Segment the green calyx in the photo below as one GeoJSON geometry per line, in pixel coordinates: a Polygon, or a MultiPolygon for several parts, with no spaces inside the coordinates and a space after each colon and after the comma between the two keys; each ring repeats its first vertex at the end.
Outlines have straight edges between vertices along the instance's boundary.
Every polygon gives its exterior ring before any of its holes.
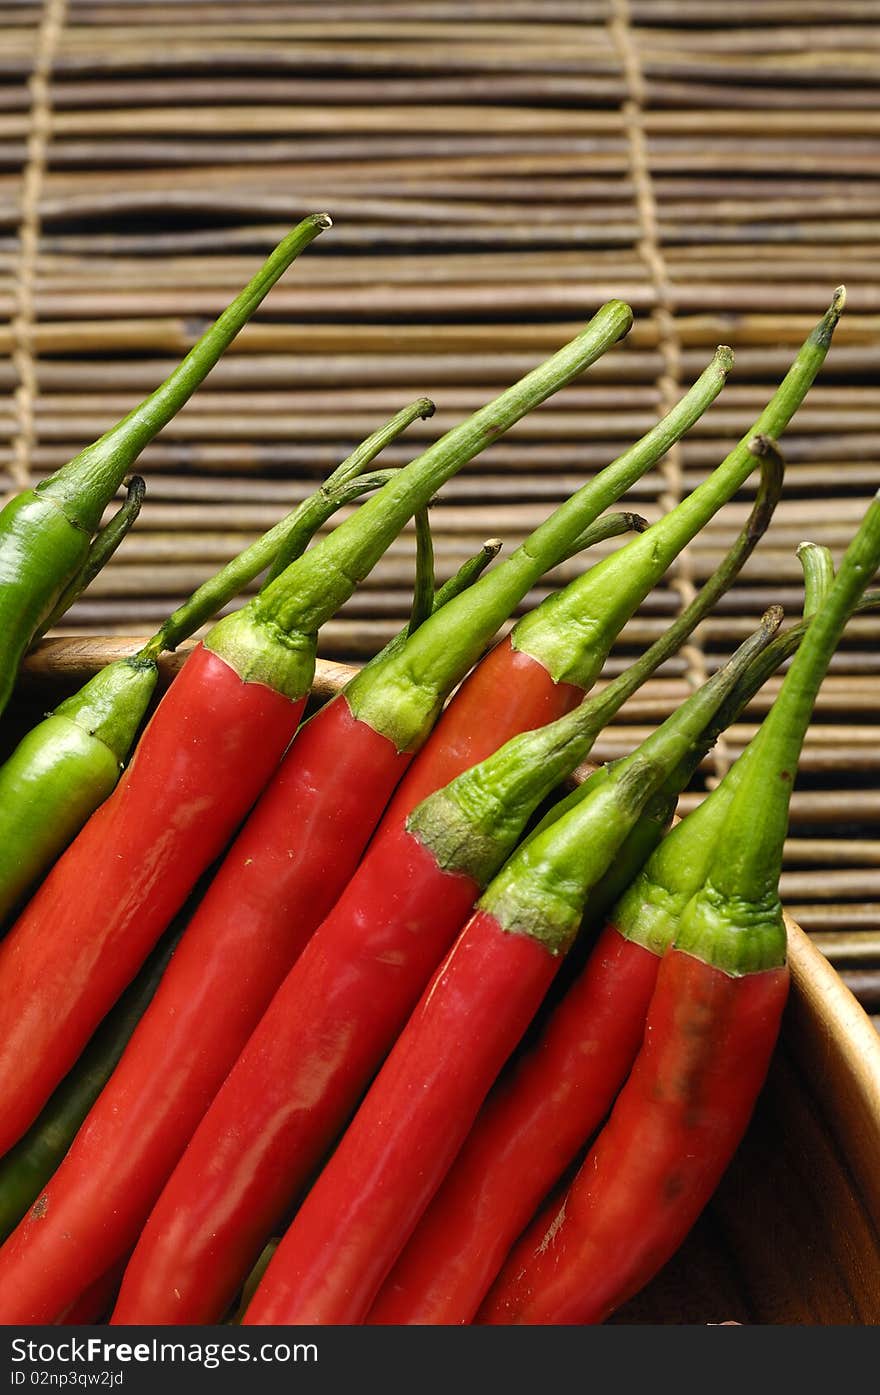
{"type": "Polygon", "coordinates": [[[205,647],[219,656],[237,673],[242,682],[263,684],[296,701],[308,694],[314,679],[316,635],[288,631],[279,624],[255,614],[249,605],[214,624],[204,642],[205,647]]]}
{"type": "Polygon", "coordinates": [[[277,246],[255,277],[192,348],[166,381],[115,426],[37,488],[37,495],[54,500],[72,525],[85,530],[90,535],[96,530],[104,510],[140,452],[177,413],[250,318],[268,292],[303,249],[333,223],[326,214],[314,214],[304,220],[277,246]]]}
{"type": "Polygon", "coordinates": [[[677,951],[689,954],[733,977],[760,972],[783,965],[786,959],[786,934],[781,907],[775,883],[766,886],[763,896],[733,897],[713,884],[710,872],[704,884],[683,909],[674,943],[677,951]]]}
{"type": "Polygon", "coordinates": [[[824,360],[832,334],[845,302],[842,290],[837,292],[828,311],[803,345],[788,373],[756,423],[710,478],[664,518],[520,621],[513,631],[512,644],[542,663],[557,683],[563,681],[587,688],[596,676],[595,652],[605,653],[612,640],[679,553],[713,515],[736,492],[754,468],[753,438],[765,436],[777,441],[802,402],[824,360]]]}
{"type": "MultiPolygon", "coordinates": [[[[252,642],[262,651],[261,678],[291,696],[301,697],[307,689],[298,685],[311,679],[311,668],[294,669],[280,636],[289,635],[292,646],[304,652],[315,645],[318,628],[344,603],[411,517],[428,504],[440,486],[525,414],[571,380],[629,329],[633,312],[616,300],[601,309],[582,333],[542,365],[429,447],[321,542],[309,550],[266,587],[244,610],[224,621],[209,636],[208,645],[238,668],[252,642]],[[274,647],[278,654],[277,673],[269,657],[274,647]]],[[[418,628],[411,642],[420,644],[431,623],[418,628]]],[[[461,676],[476,656],[462,660],[461,676]]],[[[465,642],[469,655],[474,646],[465,642]]]]}
{"type": "Polygon", "coordinates": [[[616,853],[608,869],[591,889],[585,911],[584,925],[599,928],[608,918],[608,913],[636,878],[667,832],[675,812],[679,791],[670,792],[668,780],[646,804],[633,827],[616,853]]]}
{"type": "Polygon", "coordinates": [[[626,839],[647,804],[685,756],[754,656],[768,643],[779,623],[780,613],[767,614],[761,627],[703,687],[696,692],[631,755],[615,763],[579,802],[569,803],[562,817],[522,845],[491,884],[480,902],[509,932],[531,934],[556,952],[564,952],[582,919],[590,891],[606,873],[614,855],[626,839]]]}
{"type": "Polygon", "coordinates": [[[572,814],[522,846],[495,877],[477,905],[492,916],[506,933],[526,935],[544,946],[553,956],[566,954],[576,936],[582,920],[588,891],[606,872],[630,825],[616,782],[604,781],[572,814]]]}
{"type": "MultiPolygon", "coordinates": [[[[398,750],[416,750],[433,723],[447,694],[478,658],[496,631],[540,577],[590,540],[618,532],[619,522],[595,525],[595,519],[656,461],[699,417],[722,388],[730,363],[730,351],[721,348],[693,388],[656,428],[564,503],[502,564],[458,600],[422,626],[405,647],[379,665],[374,665],[350,686],[349,699],[355,716],[394,742],[398,750]]],[[[616,631],[610,630],[599,643],[590,644],[590,683],[600,668],[616,631]]]]}

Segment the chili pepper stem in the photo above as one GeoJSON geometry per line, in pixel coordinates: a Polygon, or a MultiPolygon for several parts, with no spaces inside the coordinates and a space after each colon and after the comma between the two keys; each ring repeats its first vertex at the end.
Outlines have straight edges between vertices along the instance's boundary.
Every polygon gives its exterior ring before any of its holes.
{"type": "Polygon", "coordinates": [[[22,655],[64,591],[86,563],[92,538],[107,506],[139,453],[187,400],[295,256],[331,221],[322,213],[304,220],[274,251],[263,268],[192,349],[166,382],[111,430],[54,475],[11,499],[0,512],[0,712],[8,701],[22,655]]]}
{"type": "Polygon", "coordinates": [[[283,562],[285,568],[301,556],[317,531],[339,508],[375,488],[381,488],[392,477],[391,472],[378,472],[371,478],[362,474],[384,448],[398,438],[416,419],[431,417],[435,404],[423,396],[407,406],[365,439],[302,504],[207,581],[167,619],[141,652],[142,657],[157,658],[161,653],[174,650],[181,641],[193,633],[270,564],[267,582],[271,580],[277,564],[283,562]]]}
{"type": "MultiPolygon", "coordinates": [[[[670,447],[697,420],[721,390],[732,362],[731,351],[722,346],[700,378],[662,422],[562,505],[498,568],[418,631],[405,648],[385,661],[383,671],[373,665],[368,675],[351,683],[346,695],[355,716],[395,742],[398,750],[411,750],[429,728],[447,690],[450,669],[463,673],[477,660],[486,642],[533,582],[579,547],[588,520],[594,519],[670,447]]],[[[607,627],[591,648],[592,666],[599,667],[616,628],[607,627]]],[[[628,598],[633,590],[632,582],[625,589],[628,598]]]]}
{"type": "MultiPolygon", "coordinates": [[[[433,401],[426,397],[421,397],[404,408],[357,446],[321,485],[313,504],[317,516],[322,523],[339,505],[341,496],[348,500],[357,497],[355,482],[382,451],[393,442],[417,419],[430,419],[436,410],[433,401]],[[320,498],[324,500],[328,512],[321,511],[320,498]]],[[[319,523],[309,528],[308,519],[292,525],[290,536],[272,544],[275,550],[266,578],[266,584],[276,579],[305,549],[319,523]]]]}
{"type": "Polygon", "coordinates": [[[838,289],[826,313],[805,342],[785,378],[755,424],[712,475],[671,512],[633,542],[598,565],[573,585],[518,622],[512,633],[512,643],[542,663],[556,682],[571,682],[587,689],[595,675],[585,669],[582,656],[572,659],[571,634],[602,624],[615,633],[677,554],[699,529],[742,485],[755,465],[750,443],[756,435],[778,440],[803,400],[823,362],[845,300],[843,289],[838,289]],[[634,603],[635,578],[643,578],[644,584],[634,603]]]}
{"type": "Polygon", "coordinates": [[[406,635],[411,636],[431,614],[433,610],[435,585],[433,540],[428,508],[417,511],[415,516],[416,552],[415,577],[411,612],[406,635]]]}
{"type": "Polygon", "coordinates": [[[714,850],[702,890],[690,901],[682,917],[675,946],[735,976],[756,972],[785,963],[786,936],[777,887],[791,794],[801,749],[818,691],[848,619],[880,564],[880,494],[876,496],[846,553],[827,597],[816,613],[784,679],[782,687],[751,748],[750,759],[742,771],[719,836],[723,857],[714,850]]]}
{"type": "Polygon", "coordinates": [[[296,258],[321,232],[333,225],[326,212],[310,215],[294,228],[272,252],[258,273],[216,320],[164,382],[122,420],[49,479],[36,487],[36,494],[55,501],[71,522],[91,533],[97,527],[104,509],[139,453],[182,407],[272,288],[296,258]]]}
{"type": "MultiPolygon", "coordinates": [[[[602,308],[579,336],[490,403],[444,435],[331,534],[295,562],[241,611],[220,621],[207,638],[207,647],[224,659],[245,682],[263,682],[294,699],[304,696],[312,683],[316,632],[350,595],[415,511],[427,504],[441,484],[516,421],[583,370],[629,330],[633,315],[629,307],[616,300],[602,308]]],[[[425,624],[413,637],[414,645],[432,628],[425,624]]]]}
{"type": "Polygon", "coordinates": [[[803,615],[805,620],[811,619],[821,605],[833,583],[835,574],[832,554],[828,548],[808,541],[800,542],[797,551],[797,556],[803,569],[805,593],[803,615]]]}

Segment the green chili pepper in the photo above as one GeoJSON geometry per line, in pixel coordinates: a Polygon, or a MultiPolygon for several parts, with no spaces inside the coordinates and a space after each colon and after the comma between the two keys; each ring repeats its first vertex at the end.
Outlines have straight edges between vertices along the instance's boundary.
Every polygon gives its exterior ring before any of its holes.
{"type": "Polygon", "coordinates": [[[140,476],[134,475],[129,482],[125,500],[113,517],[97,536],[89,551],[85,564],[64,590],[54,608],[36,631],[34,640],[41,638],[49,629],[53,628],[108,562],[132,527],[140,513],[146,490],[145,482],[140,476]]]}
{"type": "Polygon", "coordinates": [[[86,568],[96,534],[104,511],[142,450],[182,407],[293,260],[331,221],[320,213],[304,220],[280,243],[251,282],[198,341],[166,381],[113,428],[49,478],[11,499],[0,513],[0,712],[8,701],[22,655],[71,582],[86,568]]]}

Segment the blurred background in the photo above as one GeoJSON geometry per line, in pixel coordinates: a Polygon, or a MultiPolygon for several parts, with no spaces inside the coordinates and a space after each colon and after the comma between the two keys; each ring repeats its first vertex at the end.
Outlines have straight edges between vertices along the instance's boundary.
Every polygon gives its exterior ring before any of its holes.
{"type": "MultiPolygon", "coordinates": [[[[63,623],[65,634],[145,635],[199,582],[285,512],[361,438],[405,402],[427,391],[439,409],[386,454],[400,462],[568,339],[607,297],[631,302],[637,321],[627,341],[463,471],[432,512],[442,579],[490,533],[511,548],[558,502],[645,430],[705,365],[718,341],[733,344],[738,359],[727,389],[679,450],[630,493],[631,504],[652,521],[700,481],[754,419],[838,282],[850,297],[824,372],[784,441],[788,485],[770,532],[695,644],[642,690],[596,749],[602,759],[627,750],[751,629],[770,601],[800,612],[799,540],[807,536],[841,553],[880,480],[880,236],[880,4],[872,0],[270,0],[4,0],[0,19],[0,491],[42,477],[99,434],[165,375],[294,221],[325,208],[336,223],[291,270],[194,400],[144,455],[148,500],[132,537],[63,623]]],[[[853,621],[822,693],[796,793],[783,889],[787,903],[875,1014],[880,1010],[880,618],[853,621]]],[[[408,615],[413,549],[406,535],[322,636],[323,655],[357,663],[377,650],[408,615]]],[[[704,533],[624,632],[607,668],[615,673],[655,636],[712,570],[744,520],[754,493],[747,488],[704,533]]],[[[683,804],[690,808],[751,735],[772,686],[713,757],[683,804]]],[[[574,574],[578,561],[547,578],[549,587],[574,574]]]]}

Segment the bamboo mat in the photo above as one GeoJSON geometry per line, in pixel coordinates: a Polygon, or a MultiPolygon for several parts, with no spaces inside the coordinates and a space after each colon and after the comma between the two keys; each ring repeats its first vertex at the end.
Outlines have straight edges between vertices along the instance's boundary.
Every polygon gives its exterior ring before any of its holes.
{"type": "MultiPolygon", "coordinates": [[[[387,455],[398,462],[564,341],[610,295],[630,300],[638,316],[629,340],[461,473],[432,512],[443,577],[490,532],[511,548],[550,508],[646,428],[725,341],[738,353],[729,387],[684,444],[630,494],[632,505],[653,520],[702,479],[754,418],[837,282],[847,283],[850,303],[823,374],[785,441],[788,486],[770,533],[697,641],[631,704],[599,744],[601,758],[625,750],[744,636],[770,600],[799,611],[798,541],[807,535],[841,553],[880,477],[880,287],[876,278],[880,220],[880,11],[875,0],[542,0],[250,0],[5,0],[0,22],[0,490],[43,476],[92,439],[165,374],[294,220],[326,207],[336,224],[301,258],[201,392],[143,457],[149,498],[133,537],[66,620],[65,633],[139,634],[292,504],[363,435],[404,402],[427,391],[439,409],[387,455]]],[[[821,697],[795,797],[784,879],[786,903],[876,1012],[880,998],[880,618],[853,622],[821,697]]],[[[394,633],[407,613],[413,543],[405,536],[322,637],[323,655],[358,662],[394,633]]],[[[613,674],[650,641],[714,566],[748,511],[751,486],[709,527],[627,628],[607,667],[613,674]]],[[[689,808],[748,740],[772,687],[729,735],[683,802],[689,808]]],[[[549,585],[574,575],[580,563],[558,570],[549,585]]]]}

